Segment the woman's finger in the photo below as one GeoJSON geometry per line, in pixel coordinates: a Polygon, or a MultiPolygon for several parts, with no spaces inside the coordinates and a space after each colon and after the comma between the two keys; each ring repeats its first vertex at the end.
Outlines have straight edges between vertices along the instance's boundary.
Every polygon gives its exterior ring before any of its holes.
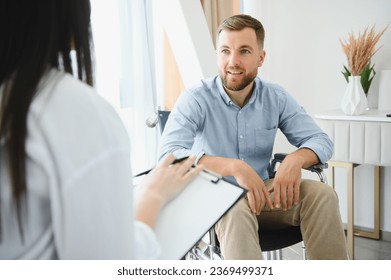
{"type": "Polygon", "coordinates": [[[174,165],[178,165],[177,170],[179,173],[180,174],[182,175],[187,173],[193,165],[195,160],[195,156],[190,156],[190,157],[182,162],[176,164],[174,165]]]}
{"type": "Polygon", "coordinates": [[[183,178],[184,178],[186,186],[197,174],[198,174],[203,170],[203,166],[202,165],[198,165],[193,168],[189,168],[191,169],[185,174],[183,178]]]}
{"type": "Polygon", "coordinates": [[[166,167],[170,166],[174,161],[176,159],[174,155],[172,154],[168,154],[167,156],[163,158],[163,159],[158,165],[158,167],[164,167],[162,166],[166,167]]]}

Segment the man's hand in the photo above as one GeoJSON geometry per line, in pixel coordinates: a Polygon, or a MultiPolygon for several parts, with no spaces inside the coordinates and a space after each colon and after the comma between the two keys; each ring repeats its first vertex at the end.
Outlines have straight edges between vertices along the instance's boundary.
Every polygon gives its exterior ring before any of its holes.
{"type": "Polygon", "coordinates": [[[313,151],[309,149],[304,148],[297,151],[286,156],[278,168],[274,178],[273,185],[269,192],[274,192],[274,208],[280,208],[281,206],[284,211],[291,208],[294,205],[298,204],[299,200],[300,193],[301,173],[301,169],[308,167],[319,162],[319,159],[313,151]]]}
{"type": "Polygon", "coordinates": [[[253,168],[244,161],[237,159],[210,156],[204,155],[199,162],[205,166],[206,168],[214,171],[224,176],[233,176],[236,180],[239,185],[247,189],[248,191],[247,195],[250,207],[252,212],[259,215],[265,204],[272,209],[273,205],[271,200],[270,195],[263,181],[254,170],[253,168]]]}
{"type": "Polygon", "coordinates": [[[294,156],[288,155],[279,166],[275,175],[272,187],[268,192],[274,192],[274,208],[280,208],[281,206],[284,211],[291,208],[293,204],[296,205],[299,200],[301,177],[301,168],[300,164],[296,161],[294,156]]]}
{"type": "Polygon", "coordinates": [[[271,209],[273,209],[273,205],[271,200],[270,195],[263,181],[255,171],[245,162],[241,160],[237,160],[234,164],[235,164],[235,171],[233,175],[239,185],[247,189],[247,196],[249,203],[250,208],[254,214],[259,215],[266,204],[271,209]]]}

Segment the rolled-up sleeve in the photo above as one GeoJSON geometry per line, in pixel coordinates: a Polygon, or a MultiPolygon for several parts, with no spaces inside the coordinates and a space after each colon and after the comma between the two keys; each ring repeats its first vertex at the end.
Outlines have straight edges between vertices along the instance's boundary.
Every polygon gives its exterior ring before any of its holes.
{"type": "Polygon", "coordinates": [[[333,143],[326,133],[322,131],[320,127],[315,122],[312,117],[305,112],[305,110],[289,95],[287,93],[281,101],[283,106],[280,106],[280,128],[291,144],[299,148],[307,148],[312,150],[318,157],[321,163],[324,163],[331,158],[333,151],[333,143]]]}
{"type": "Polygon", "coordinates": [[[314,137],[301,146],[300,148],[308,148],[315,152],[317,155],[321,163],[326,163],[331,157],[333,153],[333,143],[325,133],[322,133],[318,136],[314,137]]]}

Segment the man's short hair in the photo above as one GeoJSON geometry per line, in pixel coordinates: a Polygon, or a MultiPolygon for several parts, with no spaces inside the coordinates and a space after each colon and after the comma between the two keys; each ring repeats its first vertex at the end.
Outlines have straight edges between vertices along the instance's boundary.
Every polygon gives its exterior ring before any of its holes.
{"type": "Polygon", "coordinates": [[[217,30],[216,45],[217,46],[218,39],[221,32],[223,30],[239,31],[242,30],[247,27],[254,29],[260,50],[264,50],[263,49],[265,34],[264,28],[260,21],[248,15],[242,14],[238,14],[240,15],[235,15],[228,18],[224,20],[217,30]]]}

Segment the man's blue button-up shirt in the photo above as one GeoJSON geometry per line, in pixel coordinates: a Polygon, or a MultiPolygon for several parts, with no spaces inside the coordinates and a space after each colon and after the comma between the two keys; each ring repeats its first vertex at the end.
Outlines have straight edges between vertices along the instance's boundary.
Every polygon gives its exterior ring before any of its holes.
{"type": "Polygon", "coordinates": [[[296,101],[280,86],[262,81],[258,76],[255,80],[255,84],[250,101],[242,108],[233,103],[225,91],[218,76],[209,79],[202,80],[200,84],[183,93],[178,100],[166,124],[161,140],[159,152],[159,158],[163,157],[168,153],[173,153],[177,158],[192,154],[197,155],[204,153],[208,155],[240,159],[246,161],[260,176],[264,180],[269,178],[267,170],[272,155],[275,137],[279,128],[291,144],[299,148],[308,148],[315,152],[323,164],[333,155],[333,144],[327,135],[318,127],[314,121],[296,101]]]}

